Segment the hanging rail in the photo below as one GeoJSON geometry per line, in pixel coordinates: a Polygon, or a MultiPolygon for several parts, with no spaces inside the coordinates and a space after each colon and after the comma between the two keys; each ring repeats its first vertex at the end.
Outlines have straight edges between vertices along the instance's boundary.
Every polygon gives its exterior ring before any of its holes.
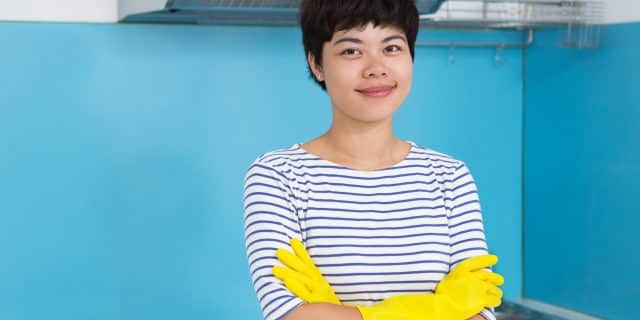
{"type": "Polygon", "coordinates": [[[534,29],[528,29],[528,33],[526,41],[516,43],[512,42],[465,42],[443,41],[416,41],[415,46],[447,47],[458,47],[481,48],[524,48],[528,47],[533,43],[534,39],[534,29]]]}

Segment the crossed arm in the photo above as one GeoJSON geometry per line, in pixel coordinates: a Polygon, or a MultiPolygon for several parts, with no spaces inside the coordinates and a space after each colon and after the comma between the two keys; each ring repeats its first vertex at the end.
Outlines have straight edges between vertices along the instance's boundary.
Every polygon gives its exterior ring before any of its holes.
{"type": "Polygon", "coordinates": [[[294,238],[291,242],[292,253],[284,249],[277,249],[276,256],[283,266],[275,266],[271,269],[275,277],[281,280],[288,289],[299,298],[308,303],[301,305],[282,318],[283,320],[322,319],[355,320],[415,320],[419,319],[450,320],[485,320],[483,316],[477,313],[485,307],[495,307],[501,303],[502,291],[497,287],[505,281],[501,276],[484,270],[497,262],[497,257],[490,255],[477,256],[463,261],[441,280],[433,294],[410,294],[393,296],[373,306],[343,306],[328,282],[323,276],[300,241],[294,238]]]}

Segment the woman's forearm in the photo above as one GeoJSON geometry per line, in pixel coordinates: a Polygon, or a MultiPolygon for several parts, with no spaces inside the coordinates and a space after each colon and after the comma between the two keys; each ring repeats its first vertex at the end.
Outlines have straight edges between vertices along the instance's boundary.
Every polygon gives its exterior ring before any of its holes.
{"type": "Polygon", "coordinates": [[[328,319],[343,320],[362,320],[361,314],[356,307],[344,306],[326,303],[307,303],[300,306],[286,315],[282,320],[324,320],[328,319]]]}
{"type": "MultiPolygon", "coordinates": [[[[327,319],[344,320],[362,320],[361,314],[356,307],[344,306],[326,303],[305,303],[288,314],[281,320],[323,320],[327,319]]],[[[468,320],[485,320],[485,318],[479,314],[468,320]]]]}

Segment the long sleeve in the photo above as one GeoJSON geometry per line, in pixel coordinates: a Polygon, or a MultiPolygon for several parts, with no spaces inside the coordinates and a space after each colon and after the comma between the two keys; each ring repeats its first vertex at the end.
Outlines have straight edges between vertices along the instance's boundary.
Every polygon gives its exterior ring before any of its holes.
{"type": "Polygon", "coordinates": [[[277,248],[288,247],[289,239],[293,237],[301,238],[301,232],[292,191],[287,177],[268,163],[258,159],[251,165],[246,174],[244,184],[244,218],[245,246],[251,275],[255,292],[257,296],[265,319],[270,320],[280,319],[304,302],[295,296],[283,285],[281,281],[272,275],[272,267],[276,264],[280,264],[275,255],[277,248]]]}
{"type": "MultiPolygon", "coordinates": [[[[481,208],[475,182],[465,163],[459,162],[454,170],[445,181],[445,203],[447,207],[448,214],[450,242],[450,269],[452,269],[460,262],[468,258],[481,255],[488,253],[483,224],[481,208]]],[[[492,309],[483,309],[482,314],[487,320],[496,320],[495,315],[492,309]]]]}

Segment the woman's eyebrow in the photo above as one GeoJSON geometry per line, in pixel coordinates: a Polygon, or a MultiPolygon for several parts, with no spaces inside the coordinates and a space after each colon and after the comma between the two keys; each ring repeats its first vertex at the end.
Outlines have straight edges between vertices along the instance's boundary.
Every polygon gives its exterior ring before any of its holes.
{"type": "MultiPolygon", "coordinates": [[[[357,38],[351,37],[346,37],[336,40],[333,44],[334,46],[340,43],[345,42],[352,42],[358,44],[362,44],[363,42],[362,40],[357,38]]],[[[384,43],[397,39],[404,41],[406,44],[406,38],[401,35],[393,35],[385,38],[380,42],[384,43]]]]}
{"type": "Polygon", "coordinates": [[[357,38],[349,37],[344,37],[346,38],[341,38],[337,40],[333,43],[334,46],[340,43],[345,42],[354,42],[352,43],[362,44],[363,42],[363,41],[357,38]]]}
{"type": "Polygon", "coordinates": [[[394,35],[384,38],[382,42],[385,43],[395,39],[399,39],[405,42],[406,44],[406,40],[403,36],[399,35],[394,35]]]}

